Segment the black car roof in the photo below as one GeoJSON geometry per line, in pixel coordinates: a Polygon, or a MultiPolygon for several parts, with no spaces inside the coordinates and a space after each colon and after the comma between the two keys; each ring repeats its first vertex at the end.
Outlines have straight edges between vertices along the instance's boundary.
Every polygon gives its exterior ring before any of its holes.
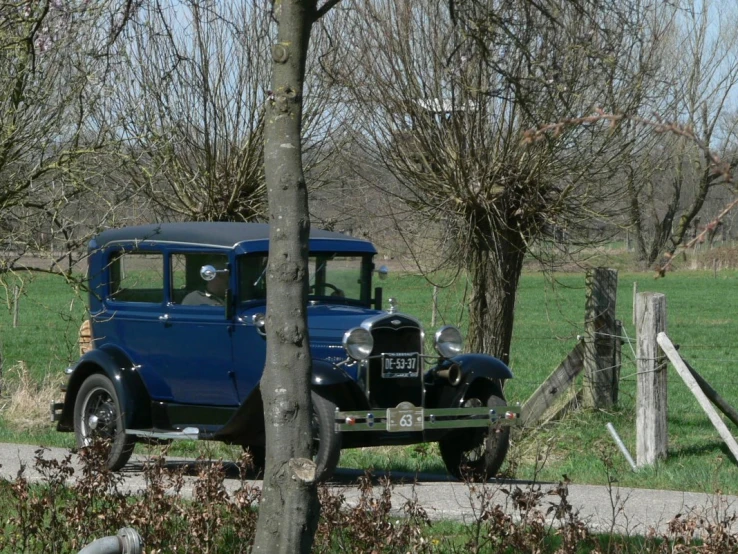
{"type": "MultiPolygon", "coordinates": [[[[270,225],[261,223],[227,222],[182,222],[178,223],[163,223],[124,227],[104,231],[94,238],[90,246],[94,248],[101,248],[108,244],[116,242],[126,242],[173,243],[196,245],[205,245],[219,247],[233,247],[240,243],[258,241],[268,241],[270,225]]],[[[315,240],[355,241],[370,246],[371,242],[340,233],[316,229],[311,229],[310,236],[311,242],[315,240]]]]}

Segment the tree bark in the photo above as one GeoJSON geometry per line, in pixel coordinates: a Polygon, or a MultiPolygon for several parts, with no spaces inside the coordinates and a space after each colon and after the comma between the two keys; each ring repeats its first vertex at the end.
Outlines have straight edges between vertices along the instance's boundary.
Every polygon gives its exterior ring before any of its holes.
{"type": "Polygon", "coordinates": [[[266,432],[266,463],[262,498],[253,552],[264,553],[310,552],[319,514],[314,464],[311,459],[312,440],[310,386],[311,363],[306,318],[308,243],[310,226],[306,187],[301,158],[301,129],[303,82],[311,27],[316,17],[316,0],[276,0],[274,4],[274,15],[278,23],[278,40],[272,49],[274,70],[272,87],[273,95],[268,101],[265,131],[265,173],[269,206],[270,236],[269,264],[267,274],[267,361],[261,384],[266,432]]]}
{"type": "Polygon", "coordinates": [[[510,358],[510,349],[513,327],[516,292],[522,269],[526,249],[521,236],[514,231],[501,231],[491,238],[479,239],[473,242],[470,254],[470,269],[472,277],[473,291],[469,309],[469,329],[468,343],[470,352],[483,352],[496,356],[507,364],[510,358]]]}

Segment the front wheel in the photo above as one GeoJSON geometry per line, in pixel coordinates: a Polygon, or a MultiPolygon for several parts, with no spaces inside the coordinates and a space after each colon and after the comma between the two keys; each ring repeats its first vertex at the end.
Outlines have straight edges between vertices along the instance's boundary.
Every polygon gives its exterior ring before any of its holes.
{"type": "MultiPolygon", "coordinates": [[[[486,428],[477,428],[461,429],[451,432],[439,442],[440,453],[449,473],[458,479],[468,478],[474,481],[484,481],[495,476],[502,464],[508,451],[510,430],[508,426],[497,428],[490,426],[486,428]]],[[[499,396],[492,394],[485,398],[469,398],[465,404],[466,407],[480,407],[486,404],[487,408],[495,408],[498,413],[504,413],[505,400],[499,396]]]]}
{"type": "Polygon", "coordinates": [[[120,403],[112,383],[107,377],[101,374],[92,374],[81,385],[76,398],[74,410],[74,425],[77,447],[88,447],[96,440],[102,440],[107,442],[109,448],[107,462],[107,467],[114,471],[123,467],[131,457],[135,444],[134,438],[126,434],[120,403]]]}
{"type": "Polygon", "coordinates": [[[331,477],[339,461],[341,448],[341,434],[335,431],[335,419],[336,405],[323,390],[313,390],[311,394],[313,409],[312,421],[313,433],[313,460],[316,465],[316,481],[324,481],[331,477]]]}

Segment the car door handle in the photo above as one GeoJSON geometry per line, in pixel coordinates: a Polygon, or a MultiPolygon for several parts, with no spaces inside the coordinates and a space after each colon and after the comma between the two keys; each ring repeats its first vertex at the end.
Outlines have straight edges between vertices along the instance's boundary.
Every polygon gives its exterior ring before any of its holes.
{"type": "Polygon", "coordinates": [[[169,320],[170,318],[169,314],[161,314],[158,319],[165,322],[169,320]]]}

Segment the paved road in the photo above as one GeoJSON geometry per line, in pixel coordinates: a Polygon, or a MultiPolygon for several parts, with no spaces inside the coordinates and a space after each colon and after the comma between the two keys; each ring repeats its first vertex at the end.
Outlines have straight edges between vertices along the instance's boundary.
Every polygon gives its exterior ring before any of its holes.
{"type": "MultiPolygon", "coordinates": [[[[651,528],[662,533],[674,516],[692,511],[704,514],[714,522],[716,513],[721,515],[738,513],[738,497],[696,493],[623,488],[608,491],[606,487],[578,485],[570,485],[568,500],[593,532],[609,532],[612,528],[616,533],[631,534],[645,534],[651,528]]],[[[461,521],[472,521],[479,509],[479,501],[467,486],[441,475],[420,474],[414,486],[415,474],[393,474],[393,507],[398,509],[414,494],[432,519],[451,519],[461,521]]],[[[35,481],[41,476],[32,468],[36,446],[0,443],[0,479],[14,479],[22,463],[27,467],[26,476],[35,481]]],[[[495,502],[511,513],[515,512],[509,497],[501,489],[512,490],[518,488],[523,492],[531,491],[531,484],[518,481],[491,483],[486,486],[495,502]]],[[[349,504],[359,498],[355,483],[360,471],[339,469],[329,485],[344,494],[349,504]]],[[[126,490],[135,491],[143,489],[145,485],[140,469],[145,458],[135,457],[124,470],[126,490]]],[[[234,471],[228,471],[226,479],[226,488],[232,493],[240,484],[234,471]]],[[[52,448],[44,457],[61,459],[69,453],[66,449],[52,448]]],[[[559,498],[546,493],[541,500],[543,510],[559,498]]],[[[194,461],[177,458],[167,462],[171,467],[194,461]]],[[[548,493],[556,484],[543,484],[539,487],[541,492],[548,493]]],[[[190,495],[193,487],[189,486],[182,492],[186,495],[190,495]]]]}

